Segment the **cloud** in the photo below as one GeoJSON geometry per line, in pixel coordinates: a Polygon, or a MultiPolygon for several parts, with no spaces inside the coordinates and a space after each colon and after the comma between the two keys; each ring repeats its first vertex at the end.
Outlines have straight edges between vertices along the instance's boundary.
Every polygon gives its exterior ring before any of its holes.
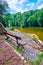
{"type": "Polygon", "coordinates": [[[41,9],[43,7],[42,3],[43,5],[43,0],[38,0],[36,4],[36,9],[41,9]]]}
{"type": "Polygon", "coordinates": [[[43,0],[38,0],[38,4],[39,3],[43,2],[43,0]]]}
{"type": "Polygon", "coordinates": [[[42,3],[43,5],[43,0],[38,0],[35,2],[36,1],[32,2],[33,1],[29,2],[31,0],[6,0],[8,3],[10,10],[10,12],[14,13],[17,12],[22,12],[34,9],[38,9],[42,7],[43,7],[43,6],[42,3]]]}
{"type": "Polygon", "coordinates": [[[22,4],[28,0],[19,0],[21,1],[17,0],[6,0],[8,3],[9,7],[11,11],[10,12],[16,12],[14,11],[19,12],[22,12],[27,11],[27,8],[23,8],[24,6],[24,4],[22,4]],[[13,11],[12,11],[12,10],[13,10],[13,11]]]}
{"type": "Polygon", "coordinates": [[[27,2],[27,0],[20,0],[19,3],[20,4],[24,4],[22,3],[27,2]]]}
{"type": "Polygon", "coordinates": [[[29,10],[26,8],[24,9],[20,7],[20,9],[16,9],[16,12],[19,12],[24,13],[22,12],[29,10]]]}
{"type": "Polygon", "coordinates": [[[43,8],[43,4],[42,4],[37,8],[39,9],[43,8]]]}
{"type": "Polygon", "coordinates": [[[5,0],[7,1],[10,8],[14,8],[18,2],[18,0],[5,0]]]}
{"type": "Polygon", "coordinates": [[[29,3],[26,5],[30,7],[31,5],[33,8],[35,3],[31,2],[33,3],[29,3]]]}
{"type": "Polygon", "coordinates": [[[34,9],[35,5],[35,3],[33,2],[27,4],[29,10],[30,10],[34,9]]]}

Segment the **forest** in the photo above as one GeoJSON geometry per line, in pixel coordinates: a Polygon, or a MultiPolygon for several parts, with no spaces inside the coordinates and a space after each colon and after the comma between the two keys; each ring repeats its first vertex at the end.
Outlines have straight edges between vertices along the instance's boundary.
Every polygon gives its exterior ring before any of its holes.
{"type": "Polygon", "coordinates": [[[31,10],[24,12],[23,13],[19,12],[13,14],[9,13],[8,9],[9,9],[7,2],[6,1],[2,4],[1,2],[0,7],[0,22],[2,22],[3,23],[5,27],[14,26],[27,27],[43,27],[43,8],[41,9],[31,10]],[[4,5],[4,3],[5,3],[5,4],[4,5]]]}

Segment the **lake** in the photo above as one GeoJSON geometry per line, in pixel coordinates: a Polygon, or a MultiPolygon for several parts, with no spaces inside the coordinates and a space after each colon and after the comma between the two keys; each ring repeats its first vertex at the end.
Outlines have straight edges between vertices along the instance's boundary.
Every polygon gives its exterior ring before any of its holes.
{"type": "Polygon", "coordinates": [[[43,26],[42,28],[40,27],[29,27],[25,28],[17,27],[13,27],[16,29],[21,30],[19,31],[24,32],[29,34],[29,33],[38,35],[41,40],[43,41],[43,26]]]}

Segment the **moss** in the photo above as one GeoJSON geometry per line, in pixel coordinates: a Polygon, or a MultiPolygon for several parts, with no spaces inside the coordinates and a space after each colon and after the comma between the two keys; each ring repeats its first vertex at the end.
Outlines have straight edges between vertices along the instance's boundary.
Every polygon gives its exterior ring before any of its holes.
{"type": "Polygon", "coordinates": [[[9,60],[8,59],[7,64],[10,64],[11,62],[11,60],[9,60]]]}
{"type": "Polygon", "coordinates": [[[33,39],[35,40],[39,40],[39,37],[37,35],[33,35],[33,39]]]}
{"type": "Polygon", "coordinates": [[[2,49],[4,48],[0,48],[0,51],[4,50],[2,49]]]}

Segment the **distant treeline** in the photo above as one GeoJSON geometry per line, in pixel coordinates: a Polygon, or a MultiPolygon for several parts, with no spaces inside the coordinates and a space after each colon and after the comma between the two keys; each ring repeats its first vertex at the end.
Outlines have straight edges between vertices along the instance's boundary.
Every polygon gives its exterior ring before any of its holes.
{"type": "Polygon", "coordinates": [[[3,23],[5,26],[14,26],[27,27],[43,27],[43,9],[38,9],[40,10],[32,10],[24,12],[25,13],[17,12],[16,14],[12,14],[8,13],[4,16],[3,23]]]}

